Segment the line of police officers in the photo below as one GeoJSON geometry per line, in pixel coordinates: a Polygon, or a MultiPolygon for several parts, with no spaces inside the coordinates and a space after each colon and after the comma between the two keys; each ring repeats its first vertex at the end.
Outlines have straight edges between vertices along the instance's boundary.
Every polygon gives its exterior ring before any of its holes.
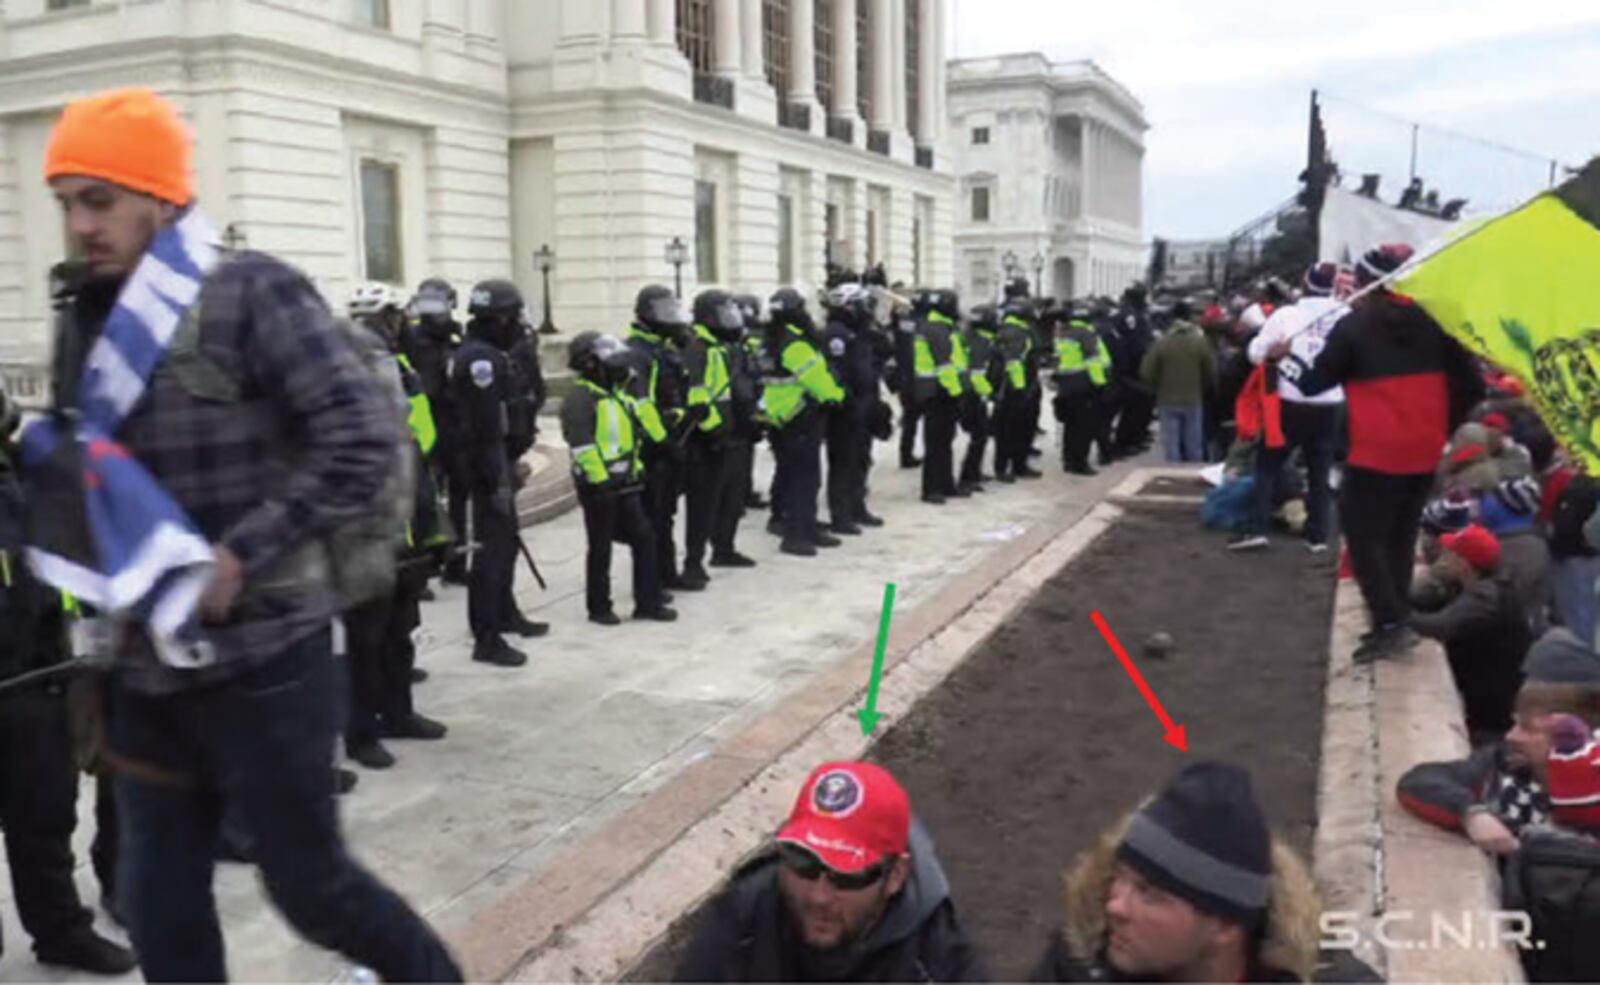
{"type": "MultiPolygon", "coordinates": [[[[706,290],[687,309],[668,287],[653,284],[640,290],[625,337],[584,331],[567,348],[576,385],[562,403],[561,423],[587,532],[586,607],[591,622],[616,626],[609,575],[613,543],[625,543],[634,555],[634,619],[673,621],[673,592],[706,590],[712,568],[747,568],[756,563],[736,548],[740,519],[759,499],[753,484],[754,447],[766,437],[776,459],[768,526],[785,554],[806,558],[884,522],[867,505],[873,441],[892,438],[893,418],[882,391],[898,391],[902,408],[901,465],[922,467],[921,499],[934,505],[982,491],[987,480],[1033,479],[1045,378],[1051,381],[1054,414],[1063,426],[1063,465],[1069,473],[1090,475],[1089,446],[1098,444],[1102,465],[1149,442],[1148,396],[1137,383],[1138,363],[1149,343],[1142,293],[1130,289],[1119,312],[1107,302],[1070,308],[1029,297],[1026,282],[1008,284],[1003,304],[979,306],[964,327],[956,292],[925,288],[906,299],[882,287],[847,281],[827,292],[820,326],[801,292],[784,288],[767,299],[706,290]],[[681,568],[675,529],[680,498],[687,514],[681,568]],[[970,436],[958,468],[953,444],[958,428],[970,436]],[[993,475],[984,473],[984,456],[993,445],[993,475]],[[913,455],[920,420],[924,456],[913,455]]],[[[466,332],[452,320],[456,294],[446,282],[433,278],[418,287],[401,347],[434,409],[438,438],[431,466],[449,499],[449,516],[459,544],[444,567],[446,580],[467,581],[475,660],[512,667],[526,662],[503,635],[542,636],[548,629],[517,611],[511,588],[520,543],[514,495],[527,475],[519,459],[532,446],[545,393],[536,344],[518,288],[500,280],[482,282],[470,294],[466,332]]]]}

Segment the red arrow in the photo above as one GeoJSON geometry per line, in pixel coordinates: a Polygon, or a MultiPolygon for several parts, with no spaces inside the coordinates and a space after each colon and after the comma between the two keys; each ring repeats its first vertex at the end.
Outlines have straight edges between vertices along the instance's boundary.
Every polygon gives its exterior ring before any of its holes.
{"type": "Polygon", "coordinates": [[[1186,727],[1174,723],[1114,635],[1099,611],[1092,611],[1090,618],[1148,705],[1165,729],[1164,741],[1182,751],[1187,752],[1186,727]]]}

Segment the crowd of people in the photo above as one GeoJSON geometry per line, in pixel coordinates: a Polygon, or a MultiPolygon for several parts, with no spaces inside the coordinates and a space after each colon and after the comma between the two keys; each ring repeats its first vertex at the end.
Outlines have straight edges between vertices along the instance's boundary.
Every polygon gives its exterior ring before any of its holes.
{"type": "MultiPolygon", "coordinates": [[[[465,584],[474,661],[503,668],[527,663],[507,635],[535,640],[551,629],[521,613],[512,586],[523,545],[517,503],[548,388],[518,288],[495,278],[472,286],[461,325],[453,286],[430,278],[408,299],[379,283],[358,286],[337,318],[304,275],[264,252],[224,250],[193,198],[189,136],[171,106],[146,90],[121,90],[72,102],[49,137],[44,175],[62,209],[75,257],[52,270],[56,341],[49,410],[19,434],[16,409],[0,399],[0,628],[14,642],[0,665],[0,808],[19,910],[41,961],[109,975],[140,967],[148,979],[224,979],[227,971],[211,879],[217,858],[248,859],[294,929],[388,980],[459,981],[461,970],[429,925],[348,853],[334,798],[355,782],[329,755],[341,740],[350,759],[373,770],[394,765],[384,739],[439,740],[447,728],[415,710],[415,631],[433,579],[465,584]],[[78,769],[97,772],[95,867],[106,912],[128,927],[132,952],[96,934],[71,877],[78,769]]],[[[823,297],[702,292],[687,307],[665,286],[642,288],[625,336],[585,331],[566,350],[573,383],[559,414],[588,542],[585,601],[591,624],[619,625],[609,581],[614,542],[632,551],[634,619],[672,622],[676,594],[711,590],[712,573],[755,566],[738,548],[742,517],[764,507],[783,555],[809,559],[886,522],[868,507],[874,441],[894,441],[897,396],[900,467],[921,470],[921,501],[935,507],[1038,476],[1045,394],[1061,430],[1061,468],[1077,476],[1148,447],[1157,411],[1169,459],[1225,458],[1253,487],[1231,548],[1263,549],[1283,499],[1303,489],[1306,545],[1323,552],[1338,524],[1372,621],[1357,661],[1403,656],[1421,634],[1443,639],[1478,749],[1466,763],[1421,765],[1400,784],[1406,806],[1498,853],[1524,846],[1543,823],[1595,830],[1600,689],[1596,640],[1600,487],[1567,460],[1513,381],[1480,366],[1386,282],[1410,252],[1380,246],[1353,271],[1357,301],[1338,299],[1350,277],[1331,265],[1313,265],[1297,291],[1273,284],[1232,318],[1188,299],[1155,308],[1137,285],[1121,297],[1058,303],[1012,282],[1001,301],[964,310],[955,291],[890,285],[882,270],[834,277],[823,297]],[[755,448],[766,440],[777,465],[766,497],[755,487],[755,448]],[[1430,574],[1412,584],[1419,536],[1430,574]]],[[[979,978],[984,966],[962,933],[930,840],[895,781],[876,766],[837,763],[818,768],[769,854],[741,868],[684,960],[688,979],[979,978]]],[[[1315,972],[1297,904],[1304,867],[1272,840],[1241,770],[1210,762],[1189,767],[1076,868],[1063,929],[1039,966],[1041,980],[1279,980],[1315,972]]]]}

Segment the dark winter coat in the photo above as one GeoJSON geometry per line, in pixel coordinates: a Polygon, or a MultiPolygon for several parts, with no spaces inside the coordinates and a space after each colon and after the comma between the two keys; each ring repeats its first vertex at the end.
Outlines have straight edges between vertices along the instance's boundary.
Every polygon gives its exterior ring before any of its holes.
{"type": "Polygon", "coordinates": [[[1500,730],[1509,727],[1512,706],[1522,681],[1521,664],[1533,640],[1528,616],[1519,599],[1509,571],[1501,570],[1480,578],[1434,612],[1413,612],[1408,622],[1417,633],[1441,641],[1464,704],[1469,728],[1476,730],[1500,730]]]}
{"type": "Polygon", "coordinates": [[[1467,810],[1475,806],[1485,806],[1515,834],[1530,824],[1548,821],[1549,803],[1546,789],[1529,768],[1511,766],[1504,742],[1477,747],[1467,759],[1422,763],[1407,770],[1397,783],[1397,800],[1406,810],[1425,821],[1448,830],[1461,831],[1467,810]]]}
{"type": "Polygon", "coordinates": [[[778,882],[779,861],[774,853],[761,856],[738,871],[722,894],[707,907],[695,936],[676,969],[675,980],[689,982],[855,981],[866,982],[935,982],[980,981],[986,978],[982,964],[958,923],[945,876],[924,830],[914,821],[910,843],[913,871],[874,929],[845,955],[820,954],[804,945],[785,906],[778,882]]]}

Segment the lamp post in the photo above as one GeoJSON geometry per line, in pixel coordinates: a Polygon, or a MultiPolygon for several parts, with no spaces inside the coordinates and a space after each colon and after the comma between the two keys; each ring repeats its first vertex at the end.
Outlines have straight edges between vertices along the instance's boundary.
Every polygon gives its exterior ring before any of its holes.
{"type": "Polygon", "coordinates": [[[542,335],[558,334],[558,329],[553,325],[550,286],[550,273],[554,269],[556,258],[555,252],[545,243],[534,254],[535,263],[542,276],[543,298],[543,320],[537,331],[542,335]]]}
{"type": "Polygon", "coordinates": [[[1003,268],[1007,278],[1008,282],[1016,277],[1018,266],[1018,259],[1014,251],[1008,250],[1002,257],[1003,268]]]}
{"type": "Polygon", "coordinates": [[[236,221],[226,226],[222,238],[224,247],[231,253],[239,252],[247,246],[247,237],[236,221]]]}
{"type": "Polygon", "coordinates": [[[682,269],[688,260],[688,247],[680,237],[675,236],[665,247],[665,258],[667,263],[673,266],[675,281],[675,297],[682,299],[682,269]]]}
{"type": "Polygon", "coordinates": [[[1042,253],[1036,253],[1032,259],[1033,266],[1035,273],[1035,279],[1033,287],[1033,294],[1037,297],[1043,297],[1042,283],[1043,277],[1043,271],[1046,261],[1042,253]]]}

